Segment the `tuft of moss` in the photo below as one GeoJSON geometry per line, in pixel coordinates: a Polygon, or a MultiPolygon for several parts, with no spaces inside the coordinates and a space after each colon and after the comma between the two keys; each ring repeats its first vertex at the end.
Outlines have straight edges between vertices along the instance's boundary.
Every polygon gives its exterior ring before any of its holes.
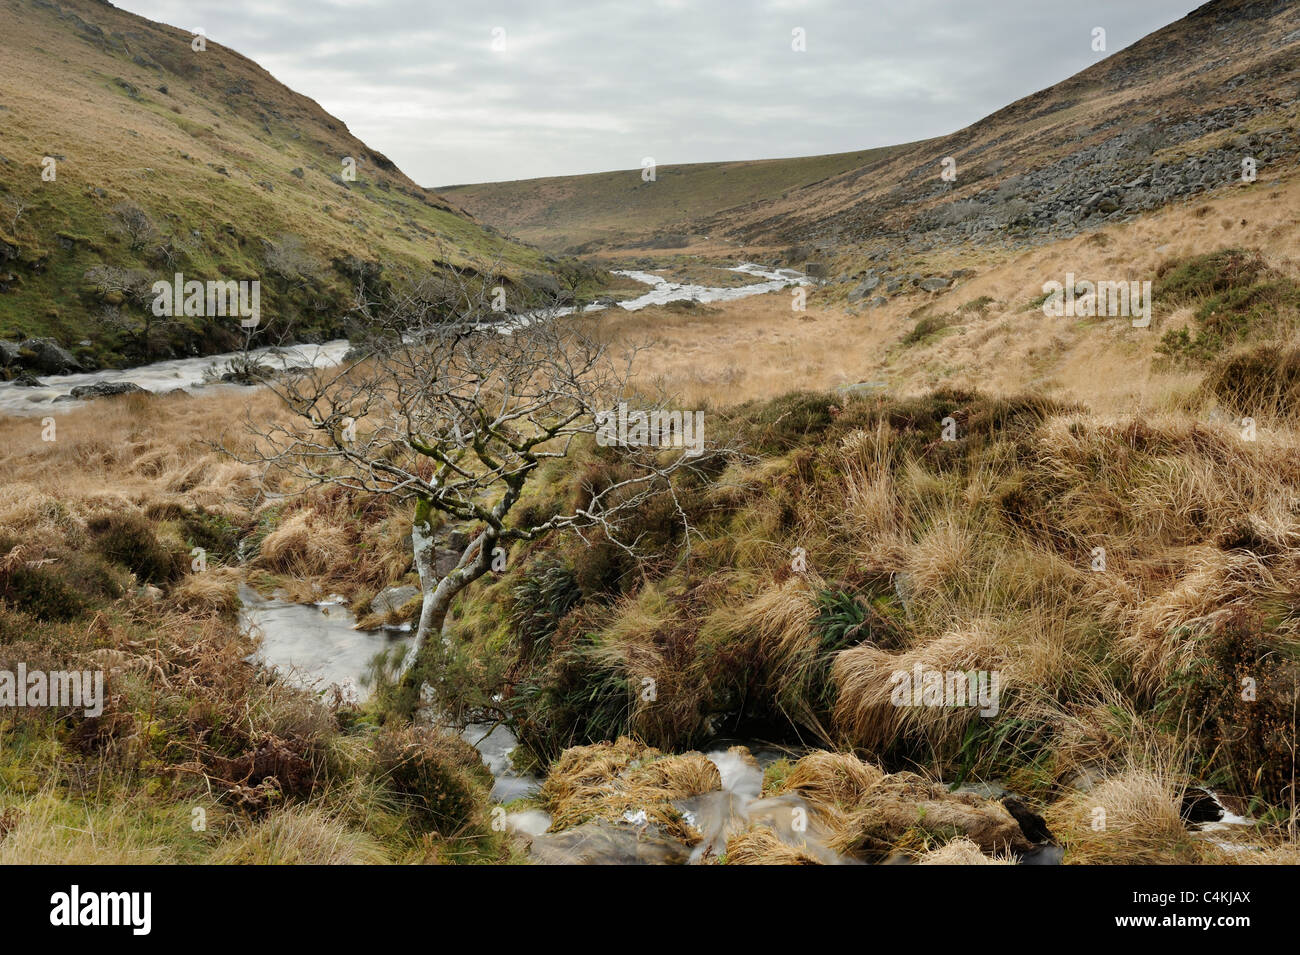
{"type": "Polygon", "coordinates": [[[138,514],[118,513],[92,519],[88,525],[98,550],[105,558],[130,570],[141,580],[156,584],[164,584],[178,579],[185,573],[188,566],[188,555],[169,547],[159,539],[150,523],[138,514]]]}
{"type": "Polygon", "coordinates": [[[492,779],[476,750],[460,738],[438,730],[412,727],[401,728],[385,727],[377,736],[374,743],[373,771],[376,778],[409,800],[416,815],[441,835],[450,836],[471,828],[481,822],[492,779]]]}
{"type": "Polygon", "coordinates": [[[1158,351],[1176,361],[1204,362],[1212,360],[1226,349],[1244,339],[1278,331],[1285,321],[1294,319],[1300,308],[1300,283],[1269,268],[1256,250],[1226,249],[1167,262],[1158,269],[1153,293],[1156,300],[1173,305],[1195,305],[1195,329],[1170,330],[1162,338],[1158,351]]]}

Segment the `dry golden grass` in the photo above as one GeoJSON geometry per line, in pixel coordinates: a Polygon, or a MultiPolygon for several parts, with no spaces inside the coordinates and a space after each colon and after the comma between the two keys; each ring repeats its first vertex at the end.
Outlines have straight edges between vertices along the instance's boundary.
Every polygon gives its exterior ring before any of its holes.
{"type": "Polygon", "coordinates": [[[1194,408],[1204,403],[1197,394],[1202,372],[1151,368],[1161,334],[1189,322],[1191,309],[1156,309],[1150,328],[1134,329],[1124,320],[1049,319],[1027,305],[1042,295],[1041,284],[1064,276],[1151,279],[1162,261],[1232,246],[1259,247],[1272,265],[1295,276],[1300,268],[1300,183],[1291,171],[1281,170],[1276,187],[1228,190],[1190,205],[1175,205],[1139,219],[1020,252],[971,251],[945,267],[976,264],[980,274],[943,294],[907,294],[854,317],[827,292],[810,294],[807,312],[793,313],[788,291],[711,305],[698,316],[664,307],[629,313],[613,308],[594,319],[614,343],[652,342],[640,381],[678,395],[687,407],[722,406],[797,390],[826,390],[860,382],[881,382],[897,395],[913,395],[946,385],[1010,395],[1028,389],[1063,400],[1081,402],[1097,413],[1129,415],[1194,408]],[[929,314],[957,314],[957,324],[932,340],[906,348],[899,342],[915,324],[909,313],[925,304],[929,314]],[[986,295],[994,303],[984,312],[959,313],[962,304],[986,295]],[[1197,214],[1208,205],[1213,214],[1197,214]]]}
{"type": "Polygon", "coordinates": [[[181,611],[203,614],[216,614],[226,617],[232,617],[237,613],[239,605],[238,591],[239,573],[232,568],[213,568],[206,572],[188,575],[172,588],[169,597],[174,606],[181,611]]]}
{"type": "Polygon", "coordinates": [[[951,793],[944,786],[907,772],[889,774],[848,754],[814,752],[800,759],[775,789],[804,799],[818,824],[829,833],[828,846],[838,852],[880,860],[897,851],[916,855],[949,841],[964,837],[987,853],[1024,852],[1031,847],[1016,821],[1002,805],[968,793],[951,793]]]}
{"type": "Polygon", "coordinates": [[[143,510],[171,505],[199,507],[245,519],[258,498],[257,476],[252,469],[233,461],[210,444],[222,444],[234,450],[248,452],[250,444],[241,419],[246,410],[262,421],[278,415],[276,400],[265,392],[235,392],[224,389],[192,396],[137,396],[100,400],[55,416],[55,441],[42,441],[42,419],[30,417],[0,417],[0,524],[17,527],[54,526],[68,509],[80,514],[132,506],[143,510]]]}
{"type": "Polygon", "coordinates": [[[1187,782],[1177,770],[1156,759],[1148,758],[1103,779],[1086,792],[1073,793],[1048,807],[1045,817],[1049,826],[1066,847],[1065,861],[1070,864],[1154,864],[1178,861],[1197,862],[1203,854],[1203,845],[1192,838],[1180,815],[1181,798],[1187,782]]]}
{"type": "Polygon", "coordinates": [[[941,674],[1000,671],[1001,677],[1000,693],[1006,694],[1010,680],[1003,650],[989,628],[976,626],[966,630],[946,633],[907,653],[891,654],[867,643],[842,652],[835,659],[833,677],[840,693],[835,715],[836,725],[861,745],[871,749],[887,746],[899,733],[940,743],[961,735],[965,727],[978,716],[978,707],[943,705],[897,705],[893,698],[895,689],[894,674],[902,673],[910,683],[917,665],[925,672],[937,671],[941,674]]]}
{"type": "MultiPolygon", "coordinates": [[[[1293,866],[1300,865],[1300,845],[1292,844],[1290,845],[1271,847],[1260,852],[1246,854],[1238,853],[1231,854],[1230,858],[1240,862],[1258,865],[1284,865],[1293,866]]],[[[1230,861],[1226,859],[1217,861],[1230,861]]]]}
{"type": "Polygon", "coordinates": [[[246,832],[226,840],[214,851],[209,862],[221,865],[363,865],[384,864],[390,861],[386,852],[369,834],[349,828],[320,809],[308,807],[286,807],[263,821],[251,825],[246,832]]]}
{"type": "Polygon", "coordinates": [[[925,852],[915,860],[915,864],[922,865],[1011,865],[1015,864],[1014,858],[1004,855],[986,855],[976,843],[966,838],[960,838],[925,852]]]}
{"type": "Polygon", "coordinates": [[[261,562],[270,569],[298,578],[320,577],[336,572],[349,562],[351,557],[346,536],[341,529],[318,518],[314,508],[305,508],[294,513],[263,540],[260,555],[261,562]]]}
{"type": "Polygon", "coordinates": [[[793,793],[804,799],[823,824],[833,830],[843,829],[848,814],[885,775],[882,770],[849,754],[826,751],[817,751],[801,758],[784,778],[777,791],[781,793],[793,793]]]}
{"type": "Polygon", "coordinates": [[[754,825],[730,837],[726,843],[726,862],[730,865],[819,865],[823,862],[817,855],[804,848],[786,843],[770,826],[754,825]]]}
{"type": "Polygon", "coordinates": [[[647,820],[660,826],[667,833],[691,845],[699,841],[699,834],[687,824],[670,802],[721,789],[721,777],[715,764],[698,752],[667,756],[623,736],[617,741],[568,748],[551,769],[537,797],[553,818],[551,830],[558,832],[594,818],[623,822],[626,813],[644,812],[647,820]]]}

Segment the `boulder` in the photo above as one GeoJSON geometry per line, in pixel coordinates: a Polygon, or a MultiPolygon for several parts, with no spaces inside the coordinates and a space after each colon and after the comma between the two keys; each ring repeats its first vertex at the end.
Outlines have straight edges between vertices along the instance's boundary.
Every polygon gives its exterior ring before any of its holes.
{"type": "Polygon", "coordinates": [[[850,302],[856,302],[862,299],[870,292],[874,290],[880,285],[881,281],[880,276],[869,275],[850,292],[848,298],[850,302]]]}
{"type": "Polygon", "coordinates": [[[921,289],[928,292],[938,292],[946,290],[949,285],[949,280],[941,277],[932,277],[922,280],[919,284],[921,289]]]}
{"type": "Polygon", "coordinates": [[[50,338],[32,338],[23,341],[20,346],[26,366],[42,374],[66,374],[81,371],[81,366],[72,355],[50,338]]]}
{"type": "Polygon", "coordinates": [[[387,588],[381,591],[371,600],[370,607],[371,613],[385,615],[397,611],[422,593],[418,587],[411,585],[401,585],[387,588]]]}
{"type": "Polygon", "coordinates": [[[461,558],[464,550],[456,550],[437,548],[434,557],[435,573],[440,577],[446,576],[455,569],[461,558]]]}
{"type": "Polygon", "coordinates": [[[100,382],[90,385],[75,386],[71,391],[70,397],[77,400],[109,397],[123,394],[140,393],[145,393],[145,389],[132,382],[100,382]]]}
{"type": "Polygon", "coordinates": [[[560,832],[532,836],[528,852],[536,864],[641,865],[661,865],[684,864],[690,859],[690,848],[683,843],[663,834],[628,825],[615,823],[602,819],[594,819],[560,832]]]}

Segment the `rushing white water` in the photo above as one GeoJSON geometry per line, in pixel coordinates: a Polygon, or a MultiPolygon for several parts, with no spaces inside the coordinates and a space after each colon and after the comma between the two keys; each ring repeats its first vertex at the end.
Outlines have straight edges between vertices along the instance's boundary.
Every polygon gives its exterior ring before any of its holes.
{"type": "Polygon", "coordinates": [[[793,269],[770,269],[750,263],[745,263],[729,270],[758,278],[760,281],[741,286],[722,288],[672,282],[652,272],[619,269],[615,273],[652,286],[650,291],[639,297],[619,303],[620,307],[633,312],[652,305],[661,305],[676,301],[696,300],[703,303],[735,300],[782,289],[790,285],[808,285],[811,280],[793,269]]]}
{"type": "MultiPolygon", "coordinates": [[[[159,393],[204,386],[213,368],[220,372],[229,360],[240,357],[241,353],[228,353],[197,358],[173,359],[134,368],[42,377],[40,386],[30,387],[0,381],[0,415],[42,415],[74,408],[83,403],[69,397],[74,387],[104,383],[133,383],[150,392],[159,393]]],[[[617,303],[619,307],[631,311],[675,301],[693,300],[703,303],[734,300],[795,285],[810,284],[806,276],[790,269],[772,269],[746,262],[729,270],[753,277],[759,281],[736,287],[722,288],[672,282],[652,272],[622,270],[615,272],[652,287],[641,296],[617,303]]],[[[303,367],[328,367],[340,363],[350,347],[348,340],[335,340],[320,345],[306,344],[256,350],[251,353],[256,363],[279,369],[303,367]]],[[[496,326],[507,333],[512,323],[508,320],[496,326]]],[[[605,306],[591,305],[583,313],[602,310],[605,306]]],[[[207,387],[237,388],[246,386],[224,384],[207,387]]],[[[562,309],[548,314],[570,314],[573,309],[562,309]]]]}
{"type": "MultiPolygon", "coordinates": [[[[42,377],[40,386],[29,387],[0,381],[0,413],[14,415],[46,414],[76,407],[84,402],[68,398],[75,387],[103,383],[135,383],[148,392],[164,393],[179,389],[189,389],[203,385],[214,368],[220,373],[230,359],[242,357],[242,353],[229,353],[203,357],[168,360],[128,369],[113,369],[84,373],[42,377]]],[[[253,350],[250,354],[256,363],[277,369],[284,369],[314,366],[326,367],[339,363],[350,346],[348,340],[336,340],[321,345],[305,344],[253,350]]],[[[244,386],[221,384],[212,387],[238,388],[244,386]]]]}

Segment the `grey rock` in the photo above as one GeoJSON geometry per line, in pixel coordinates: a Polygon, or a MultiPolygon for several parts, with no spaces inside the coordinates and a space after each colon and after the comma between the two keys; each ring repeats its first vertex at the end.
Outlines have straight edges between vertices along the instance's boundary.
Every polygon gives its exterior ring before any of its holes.
{"type": "Polygon", "coordinates": [[[665,835],[627,825],[622,825],[596,818],[557,833],[547,832],[532,838],[528,853],[540,864],[587,864],[658,865],[685,864],[690,858],[690,847],[665,835]]]}
{"type": "Polygon", "coordinates": [[[422,592],[418,587],[411,585],[402,585],[387,588],[381,591],[371,600],[370,607],[371,612],[375,614],[386,614],[394,612],[400,609],[422,592]]]}
{"type": "Polygon", "coordinates": [[[463,551],[447,549],[436,549],[434,556],[434,568],[437,576],[444,577],[455,569],[461,558],[463,551]]]}
{"type": "Polygon", "coordinates": [[[947,289],[949,284],[949,280],[941,277],[933,277],[922,280],[919,284],[921,289],[928,292],[939,292],[947,289]]]}
{"type": "Polygon", "coordinates": [[[866,278],[850,292],[848,297],[850,302],[855,302],[860,300],[880,285],[881,279],[877,276],[872,275],[866,278]]]}
{"type": "Polygon", "coordinates": [[[144,393],[145,389],[132,382],[101,382],[90,385],[75,386],[70,393],[70,397],[78,400],[99,398],[134,393],[144,393]]]}
{"type": "Polygon", "coordinates": [[[33,338],[23,341],[19,347],[24,352],[32,352],[32,357],[25,357],[24,364],[36,371],[45,374],[66,374],[82,370],[81,366],[73,356],[53,340],[48,338],[33,338]]]}

